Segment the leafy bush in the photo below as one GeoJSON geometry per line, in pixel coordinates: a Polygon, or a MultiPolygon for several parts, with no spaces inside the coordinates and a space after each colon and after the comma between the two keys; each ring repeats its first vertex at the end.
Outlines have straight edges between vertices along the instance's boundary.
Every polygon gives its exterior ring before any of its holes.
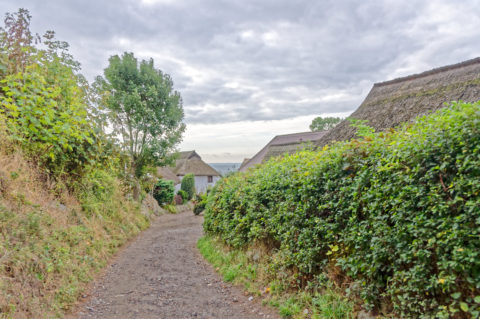
{"type": "Polygon", "coordinates": [[[180,195],[182,199],[182,203],[186,203],[188,200],[188,196],[187,192],[183,191],[185,190],[180,189],[179,191],[178,189],[177,195],[180,195]]]}
{"type": "Polygon", "coordinates": [[[192,174],[186,174],[183,178],[181,182],[181,190],[182,190],[187,193],[188,197],[187,196],[188,200],[191,200],[195,194],[195,184],[194,175],[192,174]]]}
{"type": "Polygon", "coordinates": [[[20,10],[16,15],[6,15],[6,28],[0,30],[0,39],[1,56],[8,56],[8,64],[4,67],[8,71],[0,77],[0,112],[7,120],[7,127],[12,138],[18,141],[29,157],[35,159],[54,177],[70,174],[81,177],[99,158],[101,151],[101,143],[88,119],[88,103],[85,79],[78,73],[78,64],[68,53],[68,43],[54,40],[54,32],[47,32],[44,36],[44,43],[48,49],[39,49],[33,46],[31,33],[28,29],[30,18],[27,11],[20,10]]]}
{"type": "Polygon", "coordinates": [[[375,134],[363,127],[365,138],[335,144],[320,151],[304,151],[282,158],[276,158],[256,169],[222,179],[210,194],[205,215],[204,229],[208,233],[220,236],[228,244],[237,247],[246,246],[256,241],[264,241],[277,250],[276,267],[285,267],[297,275],[297,286],[305,285],[305,278],[340,272],[349,293],[362,299],[367,309],[391,304],[393,312],[403,317],[431,318],[465,317],[479,317],[480,307],[480,103],[468,104],[459,102],[430,116],[418,118],[415,124],[406,124],[395,131],[375,134]]]}
{"type": "Polygon", "coordinates": [[[207,203],[207,195],[206,193],[204,194],[200,194],[197,199],[197,202],[195,202],[194,210],[193,211],[195,215],[199,215],[200,213],[204,211],[207,203]]]}
{"type": "Polygon", "coordinates": [[[174,185],[172,181],[160,179],[156,184],[153,191],[153,196],[157,201],[160,206],[163,206],[164,204],[168,204],[172,203],[174,196],[175,192],[174,185]]]}
{"type": "Polygon", "coordinates": [[[166,204],[168,205],[164,205],[166,206],[164,207],[167,212],[171,214],[176,214],[178,213],[177,206],[176,206],[172,204],[166,204]]]}

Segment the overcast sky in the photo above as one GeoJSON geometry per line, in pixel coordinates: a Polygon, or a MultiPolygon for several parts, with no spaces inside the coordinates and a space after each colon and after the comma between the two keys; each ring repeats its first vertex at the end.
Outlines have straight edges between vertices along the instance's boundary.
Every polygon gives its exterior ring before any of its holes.
{"type": "Polygon", "coordinates": [[[414,73],[480,56],[480,0],[428,0],[422,1],[408,0],[361,1],[247,0],[226,1],[216,0],[78,0],[0,0],[0,13],[13,12],[22,7],[31,11],[33,31],[41,33],[47,30],[56,30],[57,37],[70,43],[72,55],[82,64],[82,72],[90,80],[103,72],[110,56],[128,51],[140,58],[153,57],[156,67],[171,75],[177,89],[183,97],[187,129],[180,150],[195,149],[207,162],[239,162],[245,157],[251,157],[275,135],[306,131],[312,119],[320,115],[348,115],[358,107],[374,83],[414,73]]]}

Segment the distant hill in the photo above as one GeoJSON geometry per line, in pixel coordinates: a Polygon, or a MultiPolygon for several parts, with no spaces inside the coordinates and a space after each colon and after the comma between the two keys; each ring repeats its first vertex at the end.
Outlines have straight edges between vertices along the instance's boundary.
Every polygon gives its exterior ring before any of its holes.
{"type": "Polygon", "coordinates": [[[242,164],[240,163],[207,163],[211,166],[216,170],[223,176],[231,172],[236,172],[240,166],[242,164]]]}

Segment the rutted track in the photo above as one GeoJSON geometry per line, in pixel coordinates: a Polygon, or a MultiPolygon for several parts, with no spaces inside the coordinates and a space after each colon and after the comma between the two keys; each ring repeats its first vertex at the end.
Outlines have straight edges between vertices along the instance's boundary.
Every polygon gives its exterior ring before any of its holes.
{"type": "Polygon", "coordinates": [[[93,285],[91,294],[80,307],[76,315],[79,319],[102,318],[163,318],[167,319],[182,318],[279,318],[272,310],[261,306],[258,302],[248,300],[241,290],[223,282],[210,266],[202,259],[196,248],[196,242],[202,234],[202,217],[194,216],[192,212],[173,215],[164,215],[155,220],[152,226],[127,247],[121,251],[102,278],[93,285]]]}

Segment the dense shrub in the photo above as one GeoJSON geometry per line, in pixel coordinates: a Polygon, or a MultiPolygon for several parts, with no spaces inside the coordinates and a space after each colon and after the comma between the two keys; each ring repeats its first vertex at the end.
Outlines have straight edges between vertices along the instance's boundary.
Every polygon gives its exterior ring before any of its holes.
{"type": "MultiPolygon", "coordinates": [[[[48,83],[45,75],[41,74],[42,70],[39,65],[35,64],[30,66],[22,73],[11,75],[0,81],[0,104],[2,108],[0,112],[5,114],[8,119],[9,129],[13,136],[19,141],[29,154],[34,155],[54,173],[62,171],[70,172],[79,170],[95,158],[95,152],[93,147],[94,139],[93,129],[88,124],[86,107],[82,99],[80,89],[73,80],[70,84],[63,83],[64,89],[58,83],[48,83]]],[[[66,76],[74,78],[73,72],[65,68],[66,76]]]]}
{"type": "Polygon", "coordinates": [[[364,138],[335,144],[320,151],[305,151],[273,160],[244,174],[236,174],[220,181],[209,197],[205,217],[204,228],[207,233],[219,235],[228,244],[239,247],[263,240],[276,248],[283,267],[296,270],[300,278],[311,278],[315,275],[326,274],[334,268],[342,273],[348,286],[349,293],[362,299],[366,309],[391,304],[393,312],[403,317],[425,318],[458,316],[463,317],[478,317],[480,309],[480,104],[454,103],[449,107],[429,116],[418,118],[415,124],[406,124],[396,131],[374,134],[361,126],[364,138]]]}
{"type": "Polygon", "coordinates": [[[196,200],[193,211],[195,215],[198,215],[205,210],[207,202],[207,198],[208,198],[206,193],[202,193],[204,194],[200,194],[197,198],[197,202],[196,200]]]}
{"type": "Polygon", "coordinates": [[[187,192],[183,191],[185,190],[180,189],[179,191],[178,189],[177,195],[180,195],[182,199],[182,203],[186,203],[188,200],[188,196],[187,192]]]}
{"type": "Polygon", "coordinates": [[[157,201],[160,206],[162,206],[165,204],[169,204],[173,202],[175,192],[174,185],[172,181],[160,179],[155,185],[153,192],[153,196],[157,201]]]}
{"type": "Polygon", "coordinates": [[[192,174],[186,174],[183,178],[181,182],[181,190],[185,191],[186,192],[188,196],[188,200],[191,200],[195,194],[195,184],[194,175],[192,174]]]}
{"type": "Polygon", "coordinates": [[[47,49],[40,49],[34,46],[29,28],[29,16],[27,11],[20,10],[16,15],[7,15],[5,29],[0,29],[0,67],[7,71],[0,75],[0,114],[6,118],[7,128],[12,138],[18,141],[28,156],[40,164],[52,177],[67,176],[81,177],[91,166],[96,164],[99,159],[98,155],[102,153],[101,144],[89,119],[88,110],[87,85],[85,79],[79,73],[78,63],[68,54],[68,43],[54,40],[54,32],[48,32],[42,37],[47,49]],[[2,65],[3,58],[7,61],[6,65],[2,65]]]}

